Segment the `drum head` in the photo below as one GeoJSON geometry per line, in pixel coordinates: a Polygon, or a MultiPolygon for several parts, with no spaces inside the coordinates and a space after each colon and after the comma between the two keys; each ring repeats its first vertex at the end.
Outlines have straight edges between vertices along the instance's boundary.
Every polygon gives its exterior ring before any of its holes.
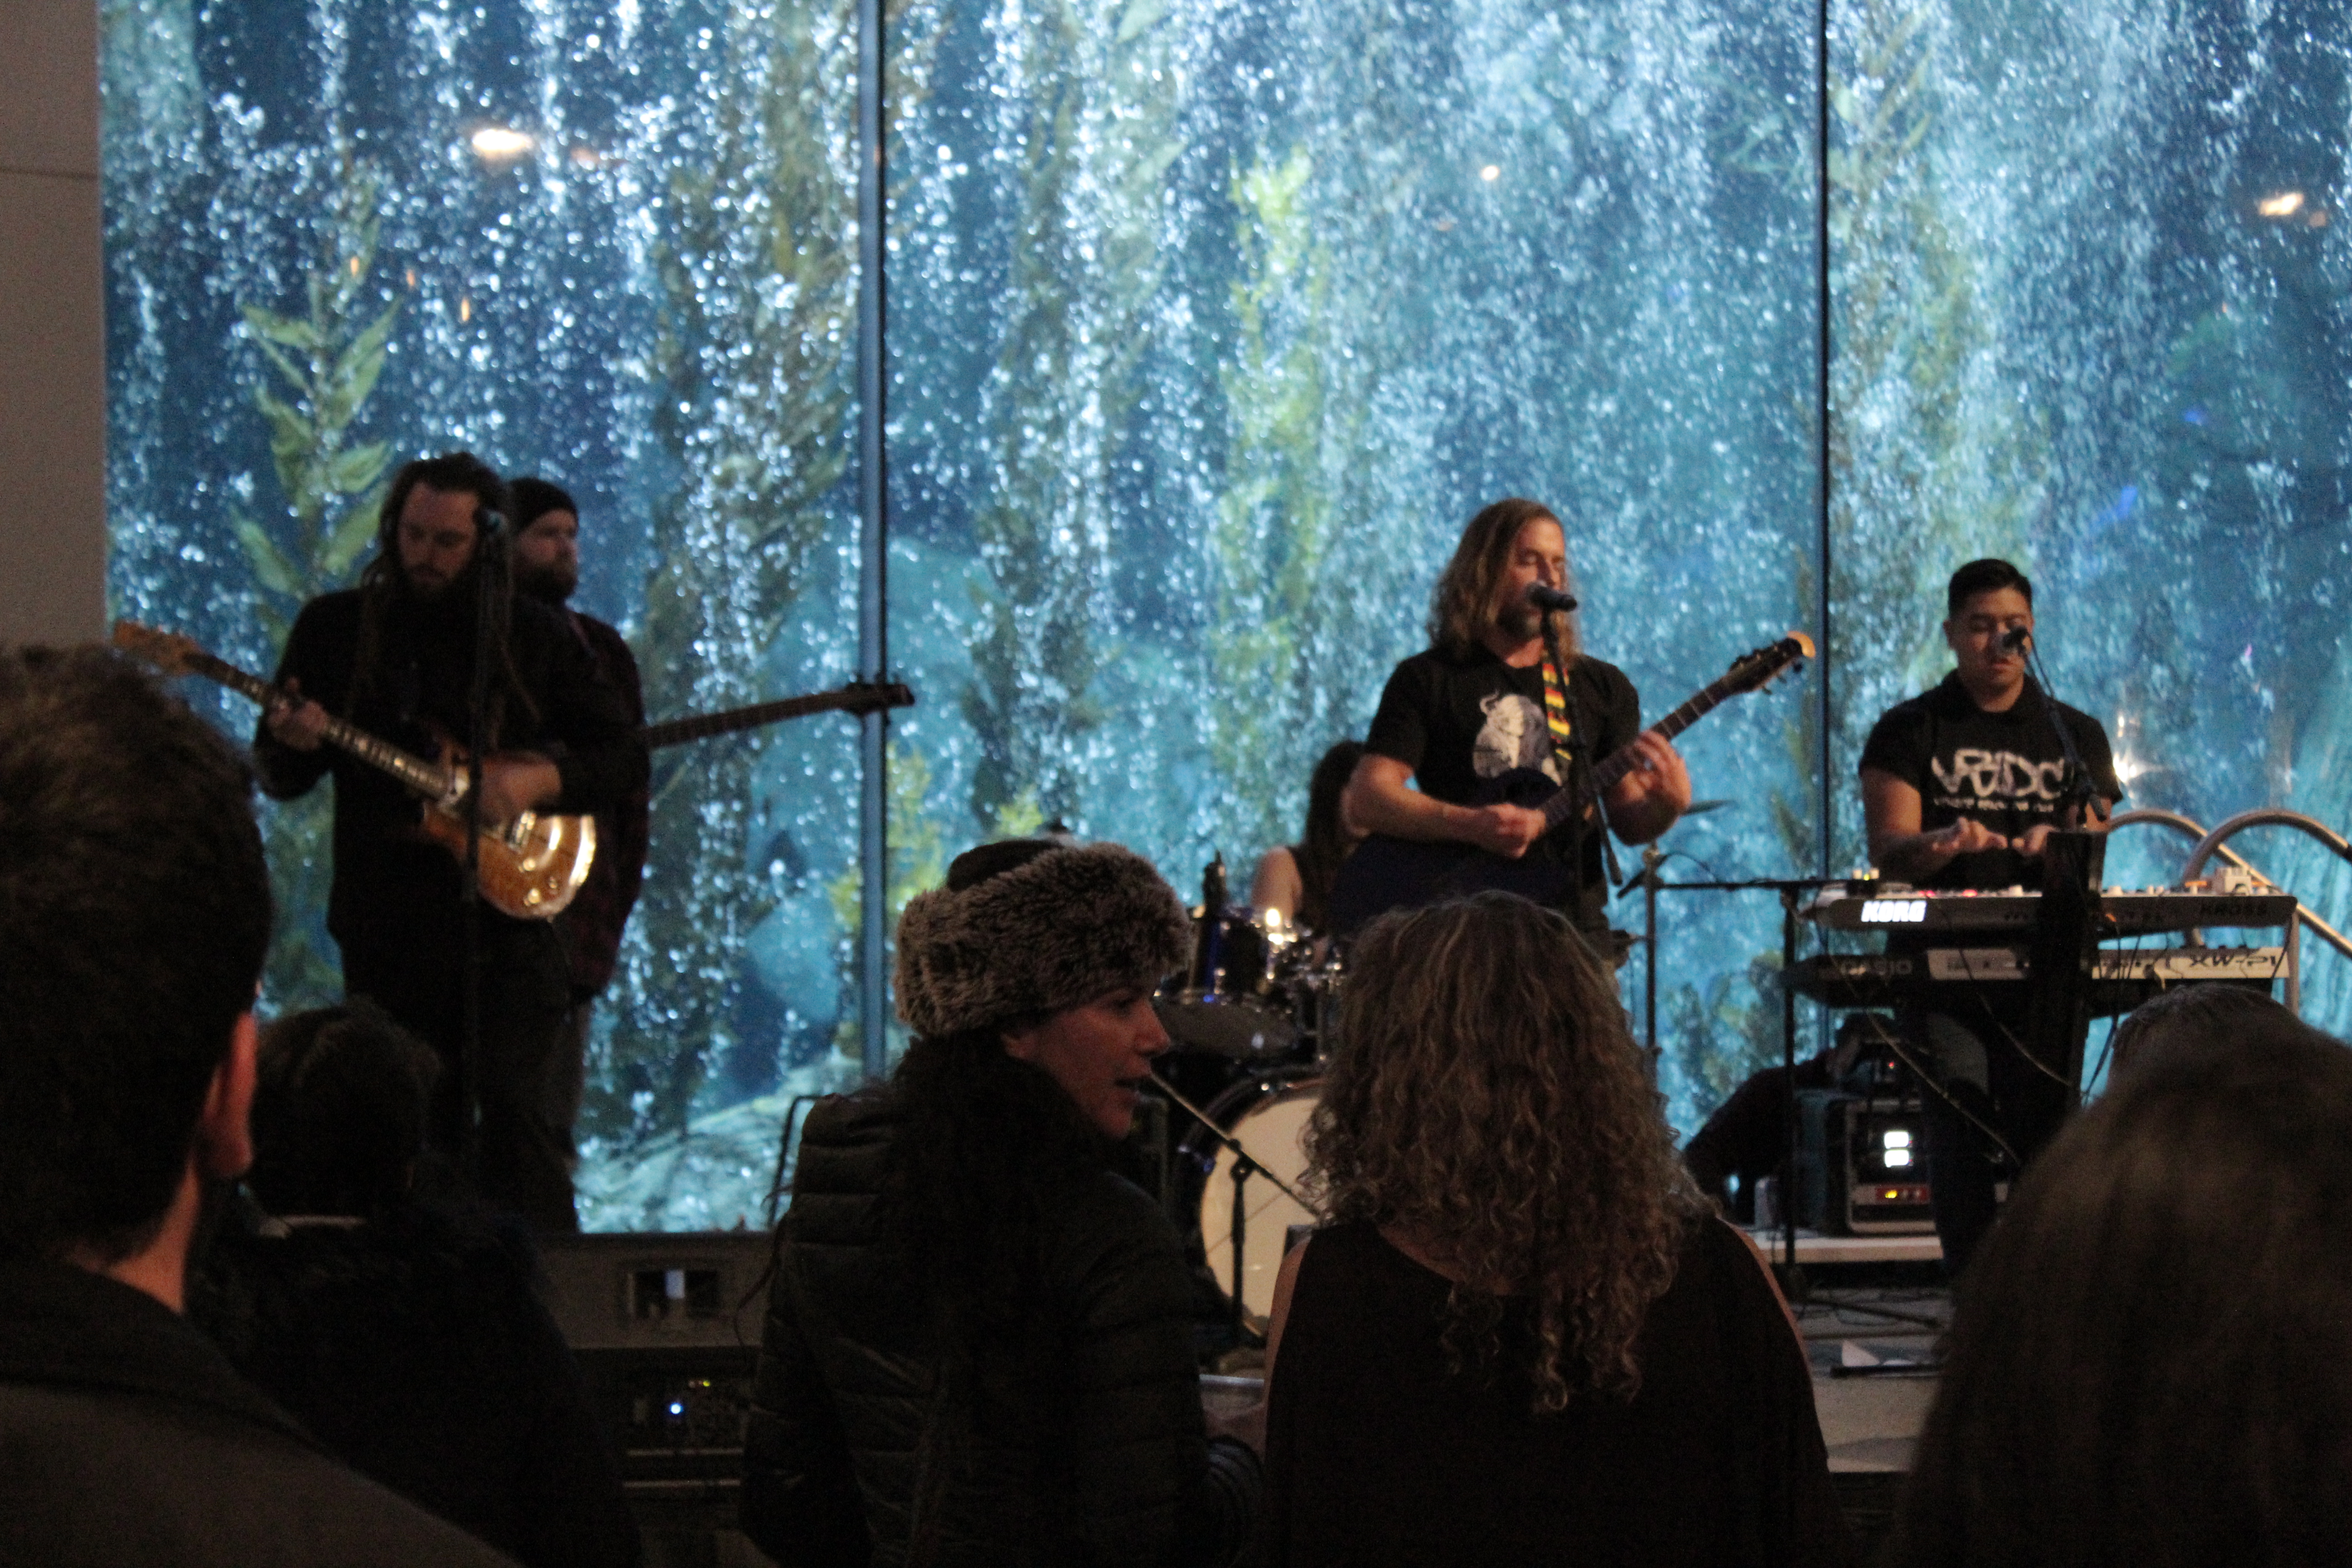
{"type": "MultiPolygon", "coordinates": [[[[1256,1164],[1301,1194],[1307,1163],[1302,1141],[1319,1096],[1319,1080],[1311,1079],[1287,1083],[1271,1081],[1237,1085],[1207,1109],[1256,1164]]],[[[1317,1224],[1318,1219],[1263,1174],[1253,1174],[1241,1186],[1244,1229],[1242,1304],[1254,1323],[1262,1330],[1270,1313],[1275,1286],[1290,1226],[1317,1224]]],[[[1233,1218],[1235,1196],[1234,1152],[1197,1131],[1187,1142],[1205,1173],[1197,1208],[1207,1263],[1220,1289],[1230,1298],[1234,1290],[1233,1218]]]]}

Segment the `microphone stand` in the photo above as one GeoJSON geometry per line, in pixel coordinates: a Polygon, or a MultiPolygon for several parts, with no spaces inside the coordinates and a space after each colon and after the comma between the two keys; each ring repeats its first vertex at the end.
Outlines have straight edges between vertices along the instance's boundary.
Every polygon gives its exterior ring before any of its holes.
{"type": "Polygon", "coordinates": [[[2078,828],[2087,826],[2090,803],[2095,796],[2095,784],[2089,776],[2069,726],[2063,721],[2056,710],[2058,705],[2045,667],[2039,655],[2038,639],[2027,631],[2021,638],[2021,647],[2047,716],[2060,741],[2066,765],[2060,798],[2061,807],[2071,805],[2079,808],[2078,828]]]}
{"type": "Polygon", "coordinates": [[[476,508],[474,646],[463,807],[466,840],[460,881],[461,932],[461,1026],[457,1074],[459,1123],[458,1161],[469,1178],[479,1181],[479,1074],[481,1016],[481,914],[479,890],[479,837],[482,826],[483,752],[488,739],[486,718],[489,699],[491,661],[498,652],[492,639],[493,611],[507,591],[504,518],[488,507],[476,508]]]}
{"type": "Polygon", "coordinates": [[[1262,1175],[1307,1213],[1319,1216],[1320,1211],[1278,1176],[1255,1161],[1241,1143],[1154,1069],[1150,1074],[1151,1080],[1175,1104],[1193,1118],[1216,1142],[1234,1155],[1231,1229],[1232,1272],[1231,1322],[1236,1346],[1242,1345],[1248,1320],[1244,1296],[1245,1205],[1244,1187],[1251,1175],[1262,1175]]]}

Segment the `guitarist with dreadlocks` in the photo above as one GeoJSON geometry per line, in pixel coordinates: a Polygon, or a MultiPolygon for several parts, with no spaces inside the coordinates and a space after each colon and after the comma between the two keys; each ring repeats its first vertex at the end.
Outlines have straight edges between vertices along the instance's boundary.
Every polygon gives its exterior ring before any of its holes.
{"type": "MultiPolygon", "coordinates": [[[[331,773],[335,779],[334,868],[327,923],[341,950],[346,993],[368,997],[433,1046],[445,1063],[432,1119],[436,1144],[454,1152],[464,1132],[456,1058],[463,1039],[465,926],[458,861],[419,832],[419,800],[395,780],[320,742],[330,714],[396,744],[431,754],[470,733],[479,572],[497,572],[487,641],[493,661],[483,720],[482,820],[498,823],[525,811],[599,812],[645,786],[647,754],[619,695],[550,605],[507,590],[501,561],[483,552],[485,513],[506,514],[509,492],[498,475],[470,452],[411,461],[395,475],[383,501],[377,552],[356,589],[329,594],[304,605],[289,635],[276,682],[297,699],[267,710],[255,737],[254,757],[265,790],[281,800],[301,795],[331,773]]],[[[568,958],[560,931],[549,921],[511,919],[482,905],[479,941],[479,1191],[545,1232],[577,1229],[566,1156],[570,1130],[551,1125],[543,1088],[570,1005],[568,958]]]]}

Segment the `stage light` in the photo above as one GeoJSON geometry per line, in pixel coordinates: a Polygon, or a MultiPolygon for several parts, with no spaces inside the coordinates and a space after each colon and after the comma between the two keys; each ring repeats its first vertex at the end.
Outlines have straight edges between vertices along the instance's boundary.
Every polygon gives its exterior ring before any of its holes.
{"type": "Polygon", "coordinates": [[[2305,198],[2304,193],[2297,191],[2288,191],[2266,198],[2257,203],[2257,211],[2262,216],[2272,218],[2284,218],[2293,216],[2303,208],[2305,198]]]}
{"type": "Polygon", "coordinates": [[[470,138],[470,146],[477,155],[490,163],[504,163],[522,156],[536,148],[536,138],[527,132],[507,127],[489,125],[475,130],[470,138]]]}
{"type": "Polygon", "coordinates": [[[1495,183],[1499,179],[1501,173],[1499,166],[1495,164],[1489,164],[1480,168],[1479,176],[1485,183],[1495,183]]]}

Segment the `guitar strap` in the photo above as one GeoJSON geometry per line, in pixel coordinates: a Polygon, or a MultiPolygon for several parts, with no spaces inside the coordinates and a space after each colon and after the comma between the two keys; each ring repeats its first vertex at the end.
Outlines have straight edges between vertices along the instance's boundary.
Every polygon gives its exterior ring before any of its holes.
{"type": "Polygon", "coordinates": [[[1545,712],[1549,732],[1555,753],[1573,762],[1573,729],[1568,703],[1567,684],[1547,639],[1547,647],[1542,665],[1545,712]]]}
{"type": "MultiPolygon", "coordinates": [[[[1568,679],[1553,640],[1547,628],[1543,663],[1544,705],[1549,736],[1554,751],[1565,763],[1565,787],[1577,787],[1580,773],[1589,765],[1584,750],[1575,738],[1568,691],[1568,679]]],[[[1599,833],[1606,873],[1612,886],[1622,885],[1623,878],[1607,832],[1605,811],[1596,799],[1594,809],[1600,817],[1599,833]]],[[[1581,820],[1578,825],[1580,836],[1587,829],[1581,820]]]]}

